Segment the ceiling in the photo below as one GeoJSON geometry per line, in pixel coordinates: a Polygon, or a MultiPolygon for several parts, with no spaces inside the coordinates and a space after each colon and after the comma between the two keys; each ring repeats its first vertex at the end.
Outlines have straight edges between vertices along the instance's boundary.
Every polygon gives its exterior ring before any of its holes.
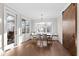
{"type": "Polygon", "coordinates": [[[35,19],[40,19],[41,18],[41,14],[43,14],[42,17],[45,18],[56,18],[68,4],[66,3],[7,3],[7,5],[13,8],[19,12],[20,13],[30,18],[35,19]]]}

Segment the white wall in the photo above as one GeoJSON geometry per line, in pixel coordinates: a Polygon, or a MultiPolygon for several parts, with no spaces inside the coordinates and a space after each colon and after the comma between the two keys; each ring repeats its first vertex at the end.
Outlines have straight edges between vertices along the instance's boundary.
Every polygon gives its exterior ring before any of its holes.
{"type": "Polygon", "coordinates": [[[76,40],[77,46],[77,54],[79,57],[79,4],[77,4],[77,42],[76,40]]]}
{"type": "Polygon", "coordinates": [[[3,43],[2,41],[3,35],[2,37],[3,33],[3,6],[4,6],[1,2],[0,5],[0,45],[1,47],[3,43]]]}
{"type": "Polygon", "coordinates": [[[0,55],[2,55],[3,51],[2,52],[3,48],[2,49],[3,44],[2,40],[3,36],[2,37],[3,33],[2,35],[3,31],[2,29],[3,27],[3,23],[2,25],[3,21],[2,23],[3,19],[3,5],[4,4],[0,3],[0,55]]]}
{"type": "Polygon", "coordinates": [[[0,3],[0,35],[2,31],[2,7],[0,3]]]}
{"type": "Polygon", "coordinates": [[[19,37],[21,37],[20,31],[21,33],[21,18],[20,20],[21,17],[19,13],[17,11],[17,44],[19,44],[19,41],[23,39],[19,37]]]}
{"type": "Polygon", "coordinates": [[[62,37],[62,14],[58,16],[57,20],[58,24],[57,23],[58,27],[58,39],[61,44],[63,43],[62,40],[63,40],[62,37]]]}
{"type": "Polygon", "coordinates": [[[0,49],[2,45],[2,4],[0,4],[0,49]]]}

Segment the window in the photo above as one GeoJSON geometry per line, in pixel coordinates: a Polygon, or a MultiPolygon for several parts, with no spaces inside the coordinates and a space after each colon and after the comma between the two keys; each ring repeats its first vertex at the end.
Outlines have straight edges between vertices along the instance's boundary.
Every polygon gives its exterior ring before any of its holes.
{"type": "Polygon", "coordinates": [[[7,40],[8,38],[7,43],[8,45],[14,43],[14,31],[15,23],[15,19],[14,21],[15,17],[13,15],[7,14],[7,40]]]}
{"type": "Polygon", "coordinates": [[[22,32],[23,34],[28,33],[30,33],[30,21],[23,19],[22,20],[22,32]]]}
{"type": "Polygon", "coordinates": [[[36,23],[35,26],[35,32],[40,33],[50,33],[52,29],[52,25],[51,27],[52,23],[50,22],[39,22],[41,23],[36,23]]]}
{"type": "Polygon", "coordinates": [[[22,34],[25,34],[26,32],[26,30],[25,23],[26,25],[25,21],[27,20],[23,19],[22,20],[22,34]]]}

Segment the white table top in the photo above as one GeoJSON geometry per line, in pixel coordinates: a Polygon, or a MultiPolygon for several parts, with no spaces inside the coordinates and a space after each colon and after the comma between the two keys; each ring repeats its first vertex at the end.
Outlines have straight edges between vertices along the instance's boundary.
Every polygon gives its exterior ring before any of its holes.
{"type": "Polygon", "coordinates": [[[32,33],[32,35],[36,35],[39,34],[44,35],[42,34],[53,35],[50,33],[32,33]]]}

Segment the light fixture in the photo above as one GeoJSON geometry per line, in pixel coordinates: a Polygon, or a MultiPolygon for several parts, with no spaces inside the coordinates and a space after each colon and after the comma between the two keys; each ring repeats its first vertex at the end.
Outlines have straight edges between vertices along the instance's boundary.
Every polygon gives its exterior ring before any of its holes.
{"type": "Polygon", "coordinates": [[[43,13],[41,13],[41,20],[43,20],[43,13]]]}

